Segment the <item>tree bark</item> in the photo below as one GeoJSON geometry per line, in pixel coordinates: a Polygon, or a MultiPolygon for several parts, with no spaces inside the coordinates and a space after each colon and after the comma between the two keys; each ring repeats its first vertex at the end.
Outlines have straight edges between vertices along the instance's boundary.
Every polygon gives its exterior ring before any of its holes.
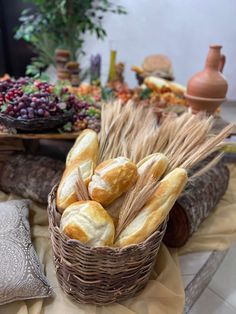
{"type": "Polygon", "coordinates": [[[10,158],[2,164],[0,172],[0,189],[7,193],[12,193],[16,194],[25,198],[29,198],[33,200],[43,204],[47,204],[48,195],[55,184],[58,183],[62,175],[64,168],[64,162],[47,157],[43,156],[36,156],[19,154],[8,157],[10,158]]]}
{"type": "MultiPolygon", "coordinates": [[[[204,174],[189,181],[185,189],[175,204],[170,213],[167,229],[164,239],[165,244],[171,247],[180,247],[184,245],[194,232],[198,229],[200,225],[214,209],[224,194],[227,188],[229,179],[229,171],[226,165],[221,160],[217,165],[213,167],[204,174]]],[[[194,172],[204,166],[207,162],[207,160],[199,164],[193,171],[194,172]]]]}

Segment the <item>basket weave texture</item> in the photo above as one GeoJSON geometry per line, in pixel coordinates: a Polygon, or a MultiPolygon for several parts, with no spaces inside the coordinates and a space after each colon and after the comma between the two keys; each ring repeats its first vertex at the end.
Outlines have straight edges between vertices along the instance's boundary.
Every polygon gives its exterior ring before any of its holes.
{"type": "Polygon", "coordinates": [[[57,116],[52,116],[48,118],[40,118],[30,119],[26,120],[26,119],[19,120],[13,117],[3,114],[0,113],[0,123],[4,124],[7,127],[29,132],[34,132],[38,131],[38,132],[46,130],[52,130],[66,123],[72,118],[73,112],[72,110],[57,116]]]}
{"type": "Polygon", "coordinates": [[[56,211],[56,194],[57,186],[55,186],[49,195],[48,204],[49,229],[52,245],[54,262],[59,283],[64,292],[78,302],[100,305],[104,305],[124,300],[133,296],[147,284],[166,228],[166,221],[144,242],[123,248],[99,247],[89,247],[80,243],[79,241],[69,239],[67,236],[60,232],[59,228],[61,215],[56,211]]]}

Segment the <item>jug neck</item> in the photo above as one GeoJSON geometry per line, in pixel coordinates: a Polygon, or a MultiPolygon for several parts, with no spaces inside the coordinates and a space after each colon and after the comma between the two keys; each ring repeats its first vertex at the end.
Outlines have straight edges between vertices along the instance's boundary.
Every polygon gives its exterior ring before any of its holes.
{"type": "Polygon", "coordinates": [[[222,46],[218,45],[211,45],[209,49],[209,50],[205,64],[205,69],[212,69],[218,71],[220,62],[221,60],[221,50],[222,46]]]}

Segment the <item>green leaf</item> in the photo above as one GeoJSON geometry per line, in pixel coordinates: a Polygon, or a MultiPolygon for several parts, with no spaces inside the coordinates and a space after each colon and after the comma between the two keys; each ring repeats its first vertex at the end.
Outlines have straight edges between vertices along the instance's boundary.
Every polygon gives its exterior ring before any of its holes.
{"type": "Polygon", "coordinates": [[[1,112],[5,112],[7,109],[7,105],[8,107],[7,103],[4,102],[1,106],[0,110],[1,112]]]}
{"type": "Polygon", "coordinates": [[[67,122],[62,128],[63,129],[62,134],[64,130],[64,132],[71,132],[72,130],[72,128],[73,126],[71,122],[67,122]]]}
{"type": "Polygon", "coordinates": [[[140,92],[140,99],[143,100],[150,98],[150,96],[152,92],[153,91],[147,88],[143,90],[140,92]]]}
{"type": "Polygon", "coordinates": [[[55,85],[53,89],[53,93],[57,95],[58,96],[60,96],[62,88],[62,86],[58,84],[56,85],[55,85]]]}
{"type": "Polygon", "coordinates": [[[32,84],[28,85],[22,87],[23,92],[27,94],[31,94],[38,91],[37,87],[32,84]]]}
{"type": "Polygon", "coordinates": [[[22,39],[31,44],[34,51],[38,56],[37,61],[40,63],[35,63],[35,60],[32,60],[31,65],[27,70],[27,75],[39,76],[42,69],[50,64],[55,64],[55,49],[60,47],[71,51],[71,57],[74,61],[78,57],[77,52],[79,49],[79,53],[83,52],[84,37],[87,32],[94,34],[101,40],[107,35],[103,25],[104,15],[109,12],[116,14],[125,14],[126,12],[122,6],[116,4],[116,1],[102,0],[30,0],[36,7],[36,12],[32,12],[32,9],[23,10],[19,19],[20,25],[15,34],[15,39],[22,39]]]}

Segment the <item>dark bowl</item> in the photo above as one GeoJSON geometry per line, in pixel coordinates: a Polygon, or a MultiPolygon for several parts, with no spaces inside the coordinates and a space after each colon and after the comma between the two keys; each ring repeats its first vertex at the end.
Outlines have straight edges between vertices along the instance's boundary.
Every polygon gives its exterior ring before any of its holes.
{"type": "Polygon", "coordinates": [[[56,129],[71,120],[73,115],[74,110],[71,110],[67,112],[60,115],[52,116],[46,118],[24,119],[19,120],[13,117],[0,113],[0,122],[4,125],[9,128],[13,128],[20,131],[29,132],[35,132],[39,133],[39,132],[51,130],[56,129]]]}

